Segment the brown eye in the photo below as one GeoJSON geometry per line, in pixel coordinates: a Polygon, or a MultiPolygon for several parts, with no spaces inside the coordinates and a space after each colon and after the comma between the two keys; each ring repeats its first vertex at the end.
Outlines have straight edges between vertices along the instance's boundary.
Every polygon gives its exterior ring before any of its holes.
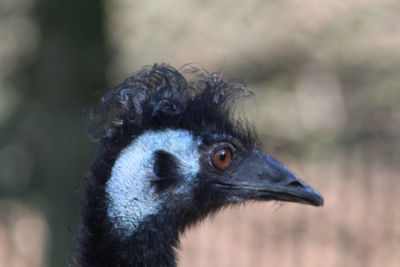
{"type": "Polygon", "coordinates": [[[224,168],[228,167],[231,162],[232,158],[232,152],[230,149],[226,148],[222,148],[214,153],[213,158],[213,162],[216,167],[222,169],[226,169],[224,168]]]}

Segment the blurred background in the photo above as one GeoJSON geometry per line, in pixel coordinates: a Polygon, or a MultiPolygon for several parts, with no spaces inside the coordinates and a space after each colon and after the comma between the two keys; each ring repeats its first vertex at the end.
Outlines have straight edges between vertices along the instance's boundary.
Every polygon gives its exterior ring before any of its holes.
{"type": "Polygon", "coordinates": [[[87,173],[90,160],[96,146],[85,134],[84,113],[98,101],[98,91],[110,88],[144,66],[158,62],[166,62],[178,67],[186,63],[197,63],[212,71],[223,71],[227,77],[241,77],[256,94],[244,107],[246,113],[254,122],[267,151],[283,161],[300,176],[320,190],[325,197],[326,204],[323,208],[281,203],[259,203],[226,210],[185,234],[179,254],[179,266],[288,266],[363,266],[400,266],[400,26],[400,2],[396,0],[360,0],[344,1],[293,0],[147,1],[117,0],[0,0],[0,266],[22,267],[67,266],[73,252],[74,238],[79,217],[78,204],[80,182],[87,173]]]}

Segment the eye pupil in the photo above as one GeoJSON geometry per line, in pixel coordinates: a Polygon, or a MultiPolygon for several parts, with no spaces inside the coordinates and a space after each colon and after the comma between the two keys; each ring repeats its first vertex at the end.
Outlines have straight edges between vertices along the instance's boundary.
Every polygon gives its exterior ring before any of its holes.
{"type": "Polygon", "coordinates": [[[227,159],[227,155],[225,150],[221,151],[220,150],[219,156],[219,160],[223,162],[224,161],[227,159]]]}
{"type": "Polygon", "coordinates": [[[215,152],[213,156],[213,165],[219,169],[223,169],[227,168],[230,164],[232,159],[232,151],[226,147],[215,152]]]}

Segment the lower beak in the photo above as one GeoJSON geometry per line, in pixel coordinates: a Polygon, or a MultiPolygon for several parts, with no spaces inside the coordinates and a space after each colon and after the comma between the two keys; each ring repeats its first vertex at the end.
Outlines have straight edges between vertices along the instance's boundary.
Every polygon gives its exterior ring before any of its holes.
{"type": "Polygon", "coordinates": [[[317,191],[303,182],[303,185],[300,186],[296,184],[287,186],[272,184],[265,182],[258,183],[249,183],[235,184],[234,186],[230,185],[233,190],[235,186],[242,191],[246,191],[250,195],[252,199],[263,200],[276,200],[306,204],[317,206],[323,206],[324,200],[321,194],[317,191]]]}

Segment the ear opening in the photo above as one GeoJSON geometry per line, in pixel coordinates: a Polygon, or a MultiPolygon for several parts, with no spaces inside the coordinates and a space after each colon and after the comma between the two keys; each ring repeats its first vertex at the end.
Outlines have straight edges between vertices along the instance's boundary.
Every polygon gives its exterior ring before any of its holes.
{"type": "Polygon", "coordinates": [[[156,189],[156,193],[161,193],[177,184],[180,178],[179,171],[179,166],[177,160],[175,156],[163,150],[159,150],[154,153],[154,161],[153,170],[156,177],[152,180],[152,184],[156,189]]]}

